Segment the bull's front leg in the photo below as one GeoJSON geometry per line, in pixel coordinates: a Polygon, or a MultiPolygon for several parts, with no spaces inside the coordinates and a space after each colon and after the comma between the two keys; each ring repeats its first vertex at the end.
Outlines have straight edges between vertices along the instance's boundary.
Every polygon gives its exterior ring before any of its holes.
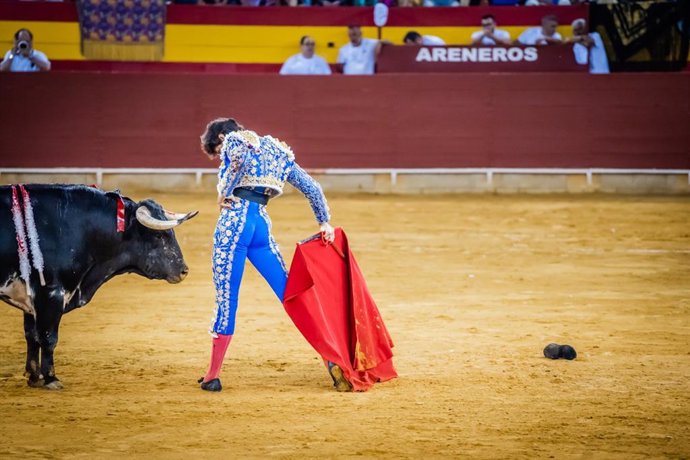
{"type": "Polygon", "coordinates": [[[41,350],[41,371],[44,381],[44,388],[51,389],[61,389],[64,387],[56,375],[54,365],[54,351],[58,341],[58,329],[61,318],[61,314],[44,328],[39,326],[38,331],[41,350]]]}
{"type": "Polygon", "coordinates": [[[39,368],[39,354],[40,346],[37,333],[35,320],[32,314],[24,314],[24,331],[27,344],[27,352],[25,372],[25,376],[28,377],[28,385],[34,387],[42,387],[44,383],[39,368]]]}
{"type": "Polygon", "coordinates": [[[41,309],[36,322],[36,327],[41,353],[41,372],[44,382],[44,388],[49,389],[62,389],[63,385],[56,376],[53,357],[55,348],[58,342],[58,330],[62,315],[63,307],[63,299],[62,295],[56,295],[54,291],[50,294],[46,295],[42,298],[42,302],[37,304],[41,309]]]}

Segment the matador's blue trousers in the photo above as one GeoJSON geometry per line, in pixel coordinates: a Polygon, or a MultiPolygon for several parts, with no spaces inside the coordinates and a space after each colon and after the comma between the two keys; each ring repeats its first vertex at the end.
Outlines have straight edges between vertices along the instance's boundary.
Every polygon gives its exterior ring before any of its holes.
{"type": "Polygon", "coordinates": [[[214,236],[213,275],[216,291],[216,308],[210,332],[218,334],[229,335],[234,333],[239,291],[244,269],[246,257],[267,281],[280,301],[282,303],[287,279],[287,270],[274,238],[270,233],[271,225],[265,206],[239,198],[230,208],[222,208],[214,236]]]}

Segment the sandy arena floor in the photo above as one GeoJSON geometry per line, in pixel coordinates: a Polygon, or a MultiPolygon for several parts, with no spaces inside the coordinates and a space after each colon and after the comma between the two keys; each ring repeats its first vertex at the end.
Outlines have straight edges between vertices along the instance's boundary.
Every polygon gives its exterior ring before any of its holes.
{"type": "MultiPolygon", "coordinates": [[[[187,195],[128,191],[133,198],[153,197],[174,211],[201,210],[200,216],[176,231],[192,273],[181,285],[169,285],[131,275],[113,280],[100,290],[92,304],[63,318],[55,367],[66,388],[59,392],[28,388],[22,375],[25,347],[20,311],[3,305],[0,309],[0,458],[73,458],[368,457],[599,458],[690,457],[690,199],[674,197],[552,196],[467,196],[419,197],[331,196],[334,224],[343,226],[394,340],[399,378],[363,394],[333,392],[327,372],[254,269],[248,266],[241,296],[237,332],[224,366],[222,394],[201,392],[195,380],[205,371],[211,340],[206,333],[214,301],[210,269],[211,236],[217,215],[212,194],[187,195]],[[580,353],[576,361],[546,360],[541,351],[548,342],[570,343],[580,353]]],[[[276,236],[288,261],[292,256],[294,242],[316,231],[307,202],[294,194],[275,201],[270,207],[276,236]]]]}

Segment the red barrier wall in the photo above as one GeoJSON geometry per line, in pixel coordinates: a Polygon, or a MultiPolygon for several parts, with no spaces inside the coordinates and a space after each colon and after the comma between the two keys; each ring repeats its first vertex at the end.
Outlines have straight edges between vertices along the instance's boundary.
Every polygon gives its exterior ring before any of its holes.
{"type": "Polygon", "coordinates": [[[250,128],[282,138],[292,145],[301,164],[310,168],[345,167],[425,168],[430,167],[597,167],[620,168],[690,168],[690,74],[618,74],[599,76],[572,74],[489,74],[381,75],[373,77],[285,77],[270,75],[243,75],[48,73],[44,74],[0,74],[0,167],[215,167],[199,152],[198,137],[208,120],[219,115],[234,116],[250,128]]]}

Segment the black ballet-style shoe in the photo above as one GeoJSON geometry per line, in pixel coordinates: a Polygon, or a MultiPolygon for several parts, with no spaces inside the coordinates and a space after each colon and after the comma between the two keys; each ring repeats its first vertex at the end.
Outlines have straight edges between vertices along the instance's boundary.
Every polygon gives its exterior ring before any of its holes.
{"type": "Polygon", "coordinates": [[[550,343],[544,348],[543,353],[546,358],[553,359],[558,359],[560,354],[560,345],[555,343],[550,343]]]}
{"type": "Polygon", "coordinates": [[[544,348],[543,353],[546,358],[553,359],[563,359],[572,360],[576,358],[577,354],[575,350],[572,346],[568,345],[561,345],[554,343],[550,343],[544,348]]]}
{"type": "Polygon", "coordinates": [[[214,392],[219,392],[222,390],[222,386],[219,377],[206,382],[205,383],[202,376],[198,381],[202,390],[214,392]]]}
{"type": "Polygon", "coordinates": [[[575,350],[572,346],[568,345],[562,345],[561,348],[560,353],[560,357],[568,360],[572,360],[576,358],[577,354],[575,350]]]}
{"type": "Polygon", "coordinates": [[[354,390],[351,384],[345,377],[343,373],[341,368],[336,364],[332,362],[328,361],[328,370],[333,380],[333,385],[338,392],[350,392],[354,390]]]}

